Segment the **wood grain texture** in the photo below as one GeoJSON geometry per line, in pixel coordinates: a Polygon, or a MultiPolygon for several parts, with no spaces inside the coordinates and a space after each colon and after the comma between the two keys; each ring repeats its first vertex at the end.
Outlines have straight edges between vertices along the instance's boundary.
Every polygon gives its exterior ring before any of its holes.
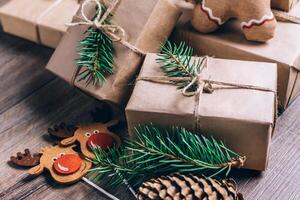
{"type": "Polygon", "coordinates": [[[46,84],[50,81],[54,79],[54,76],[48,73],[44,70],[41,70],[41,66],[43,66],[47,63],[48,59],[51,54],[52,50],[44,48],[40,46],[20,39],[14,38],[11,36],[0,34],[0,78],[1,82],[0,87],[0,91],[2,92],[0,96],[0,114],[11,107],[16,104],[27,96],[33,93],[41,87],[46,84]]]}
{"type": "MultiPolygon", "coordinates": [[[[68,186],[62,186],[53,182],[50,176],[46,174],[33,179],[28,177],[25,170],[12,167],[7,162],[11,155],[28,147],[34,152],[39,151],[42,146],[50,145],[55,141],[46,134],[47,128],[62,121],[73,123],[88,122],[92,120],[89,112],[99,103],[92,98],[87,96],[45,71],[44,66],[49,58],[52,50],[31,43],[5,34],[0,33],[0,127],[0,199],[44,199],[48,200],[77,199],[108,199],[101,194],[83,182],[68,186]]],[[[244,170],[235,170],[234,175],[238,183],[240,192],[244,194],[245,198],[251,200],[257,199],[268,200],[296,200],[300,199],[300,96],[279,119],[271,146],[269,169],[262,174],[244,170]]],[[[113,192],[123,199],[130,199],[130,193],[123,188],[113,192]]]]}
{"type": "MultiPolygon", "coordinates": [[[[54,140],[47,135],[47,128],[64,121],[73,124],[91,122],[92,120],[90,113],[99,103],[92,98],[83,94],[63,81],[56,78],[44,69],[45,64],[50,57],[52,50],[2,33],[0,33],[0,77],[1,82],[0,87],[1,91],[0,100],[0,158],[2,161],[0,163],[0,199],[51,199],[55,200],[66,199],[107,199],[83,181],[70,186],[63,186],[53,182],[49,174],[46,173],[36,178],[31,178],[27,176],[27,171],[21,168],[16,168],[12,166],[7,162],[11,155],[26,148],[30,148],[34,152],[38,152],[42,146],[49,146],[53,144],[54,140]]],[[[114,191],[120,196],[124,195],[125,199],[129,199],[129,193],[124,190],[114,191]]]]}
{"type": "Polygon", "coordinates": [[[278,121],[271,146],[269,166],[267,171],[261,174],[256,174],[253,172],[240,173],[237,178],[241,192],[245,195],[246,199],[260,199],[264,200],[273,199],[284,200],[288,199],[291,200],[300,200],[300,97],[298,97],[282,115],[278,121]]]}

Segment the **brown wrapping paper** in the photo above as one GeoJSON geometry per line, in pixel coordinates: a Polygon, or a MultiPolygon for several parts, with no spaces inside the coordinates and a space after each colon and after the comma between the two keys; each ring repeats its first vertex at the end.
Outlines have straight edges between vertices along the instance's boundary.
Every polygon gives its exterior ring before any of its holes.
{"type": "MultiPolygon", "coordinates": [[[[181,20],[172,37],[174,41],[185,41],[194,48],[197,55],[206,55],[215,56],[221,58],[268,62],[273,62],[278,64],[278,92],[280,103],[284,108],[293,100],[300,90],[300,81],[299,77],[300,65],[300,25],[289,23],[279,22],[274,38],[265,44],[261,44],[253,42],[246,41],[241,33],[239,24],[235,24],[234,22],[227,24],[218,31],[210,34],[201,34],[194,30],[186,19],[181,19],[181,20]]],[[[291,11],[291,14],[297,13],[300,17],[300,4],[291,11]]]]}
{"type": "MultiPolygon", "coordinates": [[[[157,126],[167,128],[174,126],[181,126],[195,132],[201,132],[207,136],[212,136],[223,141],[231,148],[242,155],[247,157],[245,168],[260,170],[265,170],[267,166],[268,154],[269,146],[274,124],[274,119],[276,111],[276,94],[272,92],[268,92],[244,89],[224,89],[216,90],[211,94],[203,93],[200,98],[198,109],[200,126],[200,130],[195,130],[195,96],[191,97],[187,97],[183,96],[181,91],[175,86],[170,84],[161,84],[142,80],[137,81],[132,95],[126,108],[126,115],[128,123],[129,132],[132,133],[134,127],[152,123],[157,126]]],[[[204,78],[228,83],[249,85],[262,87],[276,91],[277,71],[276,64],[229,60],[209,58],[204,78]]],[[[155,54],[148,54],[145,60],[139,76],[142,77],[164,76],[163,72],[159,67],[155,60],[157,58],[155,54]]]]}
{"type": "Polygon", "coordinates": [[[278,9],[280,9],[285,11],[289,11],[300,1],[298,0],[271,0],[272,7],[278,9]]]}
{"type": "Polygon", "coordinates": [[[47,46],[55,48],[59,43],[63,36],[67,30],[67,28],[65,24],[71,22],[73,17],[77,11],[79,9],[80,5],[77,0],[62,0],[59,4],[46,15],[39,20],[38,25],[39,30],[40,42],[41,43],[47,46]]]}
{"type": "Polygon", "coordinates": [[[64,24],[71,21],[79,6],[78,0],[35,0],[34,2],[27,0],[12,0],[0,7],[0,17],[3,28],[4,31],[11,34],[51,47],[56,47],[62,36],[66,32],[67,28],[64,24]]]}
{"type": "MultiPolygon", "coordinates": [[[[141,50],[145,52],[157,52],[168,37],[172,31],[181,13],[179,9],[168,0],[122,0],[113,14],[113,24],[118,25],[125,29],[128,36],[127,41],[141,50]]],[[[128,100],[131,90],[131,82],[134,78],[140,67],[143,57],[134,53],[129,49],[117,42],[114,43],[115,53],[114,61],[115,63],[115,73],[107,78],[106,82],[101,86],[95,86],[91,84],[86,86],[85,82],[79,82],[75,81],[75,86],[98,99],[107,100],[120,105],[124,105],[128,100]]],[[[56,50],[46,68],[51,71],[63,79],[70,83],[72,82],[72,77],[77,68],[75,61],[78,57],[77,48],[80,40],[85,36],[84,33],[87,27],[84,26],[70,27],[66,35],[56,50]]],[[[93,16],[95,12],[94,6],[91,5],[89,18],[93,16]]],[[[73,18],[77,19],[78,17],[73,18]]]]}

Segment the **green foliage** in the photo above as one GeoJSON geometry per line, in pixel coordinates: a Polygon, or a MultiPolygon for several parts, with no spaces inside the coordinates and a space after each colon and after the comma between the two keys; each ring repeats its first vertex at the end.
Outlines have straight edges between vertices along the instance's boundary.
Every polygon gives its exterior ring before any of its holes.
{"type": "Polygon", "coordinates": [[[114,147],[108,149],[108,152],[103,151],[101,148],[92,149],[96,159],[90,160],[95,166],[90,172],[88,175],[90,179],[97,180],[106,180],[109,185],[118,185],[122,184],[124,179],[130,182],[134,181],[133,179],[139,176],[139,171],[136,170],[134,163],[130,163],[128,159],[122,157],[128,153],[125,152],[125,148],[118,148],[114,147]]]}
{"type": "MultiPolygon", "coordinates": [[[[113,74],[114,60],[113,52],[114,54],[113,44],[112,40],[104,33],[100,30],[90,27],[87,31],[87,36],[80,41],[79,49],[78,54],[79,52],[79,58],[77,61],[77,65],[80,71],[78,75],[78,81],[82,81],[85,80],[86,84],[101,85],[106,79],[105,77],[108,75],[113,74]]],[[[105,24],[110,24],[110,17],[104,21],[105,24]]],[[[107,10],[102,4],[102,10],[107,10]]]]}
{"type": "MultiPolygon", "coordinates": [[[[161,52],[158,56],[157,62],[162,64],[164,65],[160,68],[164,70],[166,76],[171,77],[181,77],[190,78],[190,80],[186,81],[178,81],[174,82],[178,87],[178,89],[181,89],[190,83],[191,80],[197,75],[196,71],[202,70],[200,69],[203,64],[204,60],[203,58],[193,58],[193,48],[187,45],[183,42],[181,42],[178,46],[174,43],[167,41],[165,45],[162,47],[162,51],[161,52]]],[[[198,89],[195,86],[194,90],[198,89]]]]}
{"type": "Polygon", "coordinates": [[[97,181],[98,180],[108,176],[111,184],[116,185],[121,184],[125,178],[134,188],[139,187],[141,183],[152,178],[177,172],[186,173],[197,173],[212,177],[225,175],[227,176],[233,166],[240,167],[243,163],[245,158],[240,156],[229,149],[222,142],[211,138],[209,139],[203,136],[199,136],[192,133],[183,128],[173,128],[170,132],[150,126],[143,126],[136,129],[134,134],[135,140],[130,138],[126,140],[120,149],[111,148],[107,154],[98,148],[93,151],[96,157],[92,162],[97,166],[92,170],[97,181]]]}

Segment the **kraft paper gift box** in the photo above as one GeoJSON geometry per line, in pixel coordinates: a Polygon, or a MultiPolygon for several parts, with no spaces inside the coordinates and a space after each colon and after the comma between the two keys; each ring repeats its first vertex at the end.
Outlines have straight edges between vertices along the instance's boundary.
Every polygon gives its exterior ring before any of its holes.
{"type": "Polygon", "coordinates": [[[0,17],[4,32],[5,32],[27,39],[31,41],[55,48],[58,44],[64,33],[66,32],[67,28],[65,24],[71,21],[73,16],[74,16],[80,5],[77,0],[37,0],[33,1],[25,0],[12,0],[0,7],[0,17]]]}
{"type": "MultiPolygon", "coordinates": [[[[107,76],[105,82],[101,85],[95,85],[91,84],[87,85],[85,81],[74,80],[74,74],[77,69],[76,61],[79,57],[78,50],[79,43],[86,35],[87,26],[77,26],[75,27],[70,27],[49,62],[46,68],[61,78],[92,96],[98,99],[111,102],[117,106],[124,106],[128,100],[132,88],[131,84],[139,70],[144,56],[136,53],[118,42],[114,42],[114,74],[107,76]]],[[[137,48],[145,52],[159,52],[162,45],[171,33],[177,22],[181,14],[181,10],[169,0],[121,0],[118,6],[113,13],[112,19],[112,23],[121,27],[125,30],[128,42],[137,48]]],[[[89,19],[95,15],[95,6],[91,4],[90,8],[85,9],[85,13],[89,13],[89,19]]],[[[82,17],[78,11],[78,16],[73,19],[77,20],[82,17]]]]}
{"type": "Polygon", "coordinates": [[[202,93],[197,102],[197,96],[187,97],[183,95],[181,90],[178,90],[176,85],[159,83],[148,79],[164,76],[164,72],[160,69],[160,65],[156,63],[157,54],[148,54],[145,60],[134,89],[132,95],[126,108],[126,115],[129,131],[131,134],[136,126],[152,124],[161,128],[170,128],[174,126],[184,127],[191,131],[213,137],[224,141],[226,145],[243,156],[246,156],[245,168],[257,170],[265,170],[267,166],[269,147],[276,117],[276,93],[277,71],[276,64],[220,59],[212,58],[208,58],[206,67],[203,73],[203,77],[211,80],[234,84],[241,84],[264,88],[266,91],[255,90],[239,88],[240,89],[217,89],[212,94],[202,93]]]}
{"type": "Polygon", "coordinates": [[[272,7],[275,8],[280,9],[285,11],[289,11],[300,1],[298,0],[271,0],[272,7]]]}
{"type": "Polygon", "coordinates": [[[58,0],[60,1],[57,6],[55,6],[52,10],[48,11],[50,12],[43,17],[42,17],[38,23],[40,40],[41,43],[47,46],[55,48],[59,43],[65,33],[66,33],[67,29],[66,23],[67,23],[71,22],[73,17],[76,13],[80,6],[79,1],[80,0],[58,0]]]}
{"type": "MultiPolygon", "coordinates": [[[[215,56],[219,58],[243,60],[269,62],[273,62],[278,64],[278,92],[280,104],[285,109],[299,93],[300,91],[300,25],[286,22],[278,22],[277,30],[273,39],[266,43],[258,43],[247,41],[241,32],[240,24],[233,22],[226,24],[217,31],[209,34],[202,34],[194,30],[189,23],[189,18],[187,13],[185,13],[185,17],[181,18],[172,37],[173,41],[185,41],[195,49],[195,54],[200,55],[206,55],[215,56]]],[[[300,4],[291,11],[291,14],[298,14],[300,17],[300,4]]]]}

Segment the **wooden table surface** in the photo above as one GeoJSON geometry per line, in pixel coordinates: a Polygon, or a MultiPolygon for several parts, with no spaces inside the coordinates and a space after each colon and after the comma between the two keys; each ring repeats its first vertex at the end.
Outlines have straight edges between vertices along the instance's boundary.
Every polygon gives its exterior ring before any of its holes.
{"type": "MultiPolygon", "coordinates": [[[[27,177],[26,170],[13,167],[7,162],[12,155],[29,147],[34,152],[39,151],[41,147],[52,144],[53,140],[47,136],[47,128],[62,121],[74,123],[91,121],[90,111],[94,109],[99,102],[83,94],[48,72],[44,68],[53,51],[49,49],[15,37],[0,32],[0,149],[0,199],[51,199],[55,200],[66,199],[106,199],[103,195],[83,182],[78,183],[71,186],[62,186],[53,182],[48,175],[43,175],[33,179],[27,177]]],[[[240,190],[248,200],[260,199],[265,200],[271,200],[275,199],[282,200],[300,200],[300,97],[293,102],[293,103],[279,119],[272,142],[269,167],[265,173],[258,173],[242,170],[236,171],[236,178],[240,190]]],[[[122,199],[129,199],[126,194],[121,192],[122,199]]]]}

